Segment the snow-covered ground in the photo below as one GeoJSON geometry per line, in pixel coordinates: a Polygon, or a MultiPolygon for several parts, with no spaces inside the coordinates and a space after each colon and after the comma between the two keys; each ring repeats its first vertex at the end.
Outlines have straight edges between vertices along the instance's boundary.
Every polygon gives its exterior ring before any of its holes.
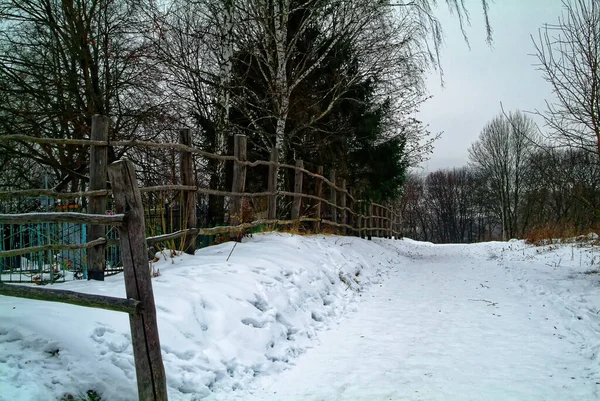
{"type": "MultiPolygon", "coordinates": [[[[520,242],[461,245],[435,245],[407,240],[399,241],[328,236],[301,237],[284,234],[266,234],[243,240],[226,262],[232,243],[201,249],[195,256],[181,256],[156,263],[162,274],[153,280],[170,400],[516,400],[600,400],[600,274],[588,272],[597,268],[600,257],[597,247],[569,245],[534,247],[520,242]]],[[[136,400],[136,388],[128,319],[124,314],[67,305],[0,297],[0,400],[56,400],[66,393],[77,394],[93,388],[107,401],[136,400]]],[[[123,278],[115,275],[103,283],[73,281],[53,287],[117,296],[124,296],[123,278]]]]}

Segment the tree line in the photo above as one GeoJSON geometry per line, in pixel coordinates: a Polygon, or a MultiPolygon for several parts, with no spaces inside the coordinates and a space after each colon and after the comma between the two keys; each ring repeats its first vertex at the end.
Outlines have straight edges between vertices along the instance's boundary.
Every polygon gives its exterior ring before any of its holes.
{"type": "Polygon", "coordinates": [[[596,157],[582,149],[566,148],[562,149],[542,144],[543,138],[537,137],[532,118],[518,111],[508,115],[500,114],[484,127],[479,138],[469,149],[469,164],[463,167],[435,171],[425,175],[413,173],[409,175],[400,204],[403,217],[404,236],[439,243],[464,243],[527,237],[545,229],[547,235],[575,235],[593,229],[597,229],[600,222],[600,166],[596,157]]]}
{"type": "MultiPolygon", "coordinates": [[[[277,147],[280,163],[301,159],[308,168],[335,169],[339,178],[345,178],[354,192],[380,202],[398,197],[408,167],[422,161],[431,150],[433,139],[422,122],[413,117],[420,104],[427,99],[424,76],[427,69],[439,65],[439,47],[442,40],[442,28],[434,15],[435,1],[345,0],[166,0],[0,0],[0,135],[23,134],[37,137],[89,139],[92,115],[101,114],[111,116],[110,140],[138,139],[160,141],[176,141],[178,128],[186,127],[194,129],[194,145],[216,154],[232,154],[234,134],[248,135],[248,158],[268,160],[271,148],[277,147]]],[[[44,177],[50,177],[50,186],[60,191],[85,189],[88,183],[89,153],[82,146],[45,146],[23,142],[0,144],[0,190],[42,187],[44,177]]],[[[147,150],[109,148],[111,162],[127,155],[140,169],[140,179],[146,185],[177,182],[176,154],[147,150]]],[[[231,178],[224,162],[200,161],[197,182],[218,189],[229,188],[231,178]]],[[[463,3],[456,0],[445,0],[463,27],[469,17],[463,3]]],[[[222,198],[210,197],[210,214],[221,220],[224,210],[222,198]]],[[[249,176],[249,187],[262,185],[264,172],[249,176]]],[[[279,187],[290,188],[292,177],[282,173],[279,187]]],[[[487,1],[482,4],[490,37],[487,1]]]]}
{"type": "Polygon", "coordinates": [[[600,229],[600,3],[590,0],[569,0],[563,2],[563,13],[556,24],[546,24],[532,40],[538,68],[553,90],[554,100],[548,101],[545,111],[500,113],[484,126],[478,138],[469,149],[469,163],[465,167],[436,171],[424,176],[413,173],[409,176],[400,202],[404,219],[405,235],[418,239],[439,242],[470,242],[496,239],[525,238],[533,239],[572,236],[600,229]],[[531,115],[538,115],[545,124],[538,128],[531,115]]]}

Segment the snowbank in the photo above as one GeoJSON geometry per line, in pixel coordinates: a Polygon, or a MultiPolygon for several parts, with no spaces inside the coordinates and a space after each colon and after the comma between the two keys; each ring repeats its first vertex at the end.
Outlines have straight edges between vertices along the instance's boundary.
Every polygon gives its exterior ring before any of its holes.
{"type": "MultiPolygon", "coordinates": [[[[295,357],[314,344],[317,331],[328,327],[337,317],[348,312],[351,301],[360,294],[360,287],[380,281],[385,273],[404,258],[384,241],[367,241],[351,237],[319,236],[305,237],[274,233],[254,236],[237,245],[230,259],[226,261],[234,243],[228,243],[200,250],[193,256],[166,257],[156,264],[162,275],[153,279],[160,335],[170,400],[198,400],[217,392],[221,394],[245,387],[256,376],[281,371],[295,357]]],[[[93,388],[107,401],[137,400],[134,367],[128,318],[125,314],[54,303],[0,297],[0,400],[57,400],[66,393],[79,394],[93,388]]],[[[119,274],[102,282],[69,282],[52,287],[121,297],[125,294],[123,278],[119,274]]]]}

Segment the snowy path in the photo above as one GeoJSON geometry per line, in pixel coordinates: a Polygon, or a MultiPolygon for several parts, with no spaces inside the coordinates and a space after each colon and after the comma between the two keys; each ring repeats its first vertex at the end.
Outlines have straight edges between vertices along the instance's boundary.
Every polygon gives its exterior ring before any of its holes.
{"type": "MultiPolygon", "coordinates": [[[[449,400],[462,401],[600,401],[600,247],[578,243],[533,247],[521,241],[442,246],[408,240],[398,241],[330,236],[299,236],[271,232],[245,239],[228,260],[233,245],[227,243],[202,249],[195,255],[161,256],[155,266],[162,274],[152,280],[170,401],[387,401],[449,400]]],[[[93,389],[107,401],[137,400],[134,362],[128,318],[124,314],[70,305],[0,296],[0,401],[55,401],[93,389]]],[[[102,282],[70,281],[57,288],[121,297],[125,294],[123,276],[115,275],[102,282]]]]}
{"type": "MultiPolygon", "coordinates": [[[[551,308],[542,296],[531,291],[498,263],[490,263],[490,258],[496,258],[495,247],[491,244],[482,247],[464,246],[435,246],[435,250],[423,244],[408,256],[412,261],[396,268],[383,283],[367,290],[356,310],[329,331],[320,333],[320,344],[297,359],[294,366],[279,375],[260,377],[251,388],[252,398],[245,393],[242,398],[246,400],[354,400],[579,400],[599,400],[598,361],[595,355],[586,358],[582,353],[581,333],[577,331],[578,321],[584,320],[580,315],[572,326],[560,308],[551,308]]],[[[597,343],[598,338],[586,338],[597,343]]]]}

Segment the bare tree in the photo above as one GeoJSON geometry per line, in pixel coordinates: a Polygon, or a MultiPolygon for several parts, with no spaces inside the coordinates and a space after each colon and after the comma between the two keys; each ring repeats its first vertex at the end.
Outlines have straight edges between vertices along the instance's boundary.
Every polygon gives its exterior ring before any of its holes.
{"type": "Polygon", "coordinates": [[[578,148],[596,154],[600,159],[600,3],[596,0],[563,0],[564,13],[556,24],[547,24],[539,32],[537,40],[532,36],[540,69],[545,80],[551,84],[557,100],[553,102],[547,101],[547,109],[544,113],[538,112],[552,131],[552,137],[559,145],[578,148]]]}
{"type": "MultiPolygon", "coordinates": [[[[160,73],[151,61],[151,45],[140,32],[154,32],[154,26],[144,13],[145,1],[105,0],[46,0],[34,1],[0,0],[0,135],[16,133],[40,137],[85,139],[89,137],[92,116],[98,113],[113,117],[110,139],[139,137],[157,129],[163,116],[161,87],[157,84],[160,73]]],[[[2,145],[3,150],[17,157],[32,159],[60,177],[59,188],[70,184],[73,190],[79,189],[86,182],[87,150],[78,146],[41,146],[24,143],[17,147],[7,144],[2,145]]],[[[110,155],[114,160],[120,156],[110,149],[110,155]]]]}
{"type": "Polygon", "coordinates": [[[489,189],[497,199],[497,211],[501,221],[503,240],[521,235],[519,228],[519,212],[525,187],[525,178],[528,173],[528,157],[535,143],[535,126],[531,118],[518,111],[511,113],[507,116],[501,114],[495,118],[484,127],[477,141],[470,147],[469,152],[470,161],[474,167],[482,171],[489,180],[489,189]]]}

